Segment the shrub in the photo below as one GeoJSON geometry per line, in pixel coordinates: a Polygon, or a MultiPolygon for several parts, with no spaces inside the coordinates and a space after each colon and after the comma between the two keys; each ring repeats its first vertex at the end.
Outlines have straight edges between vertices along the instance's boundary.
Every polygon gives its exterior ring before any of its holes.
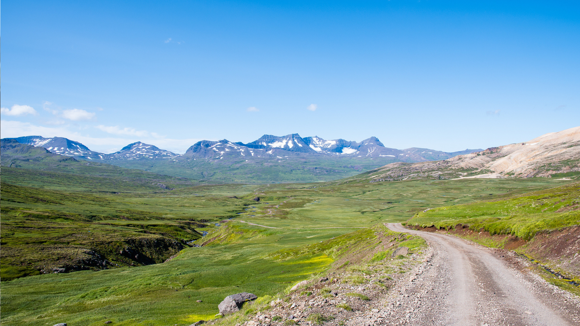
{"type": "Polygon", "coordinates": [[[319,313],[313,313],[308,316],[306,320],[311,322],[315,325],[321,325],[325,322],[334,319],[333,317],[326,317],[319,313]]]}
{"type": "Polygon", "coordinates": [[[353,293],[346,293],[346,296],[355,297],[360,298],[360,299],[365,301],[369,301],[371,299],[367,296],[359,293],[351,292],[353,293]]]}

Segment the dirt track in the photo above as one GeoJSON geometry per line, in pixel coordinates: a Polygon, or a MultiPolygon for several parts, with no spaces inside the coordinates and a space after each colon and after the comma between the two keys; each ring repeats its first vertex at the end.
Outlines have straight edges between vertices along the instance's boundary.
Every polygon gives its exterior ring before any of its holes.
{"type": "Polygon", "coordinates": [[[409,233],[421,236],[429,242],[432,251],[424,264],[414,271],[408,282],[399,285],[383,303],[383,307],[378,307],[380,311],[367,313],[348,322],[353,325],[397,325],[401,324],[414,325],[580,325],[580,299],[549,284],[544,280],[528,271],[525,262],[512,253],[506,251],[486,248],[449,235],[407,230],[399,224],[388,224],[389,228],[395,231],[409,233]]]}

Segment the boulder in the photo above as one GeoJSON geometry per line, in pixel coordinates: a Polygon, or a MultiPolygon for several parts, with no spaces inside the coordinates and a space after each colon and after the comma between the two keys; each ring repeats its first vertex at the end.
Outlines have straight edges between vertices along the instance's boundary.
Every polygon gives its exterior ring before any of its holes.
{"type": "Polygon", "coordinates": [[[231,297],[235,300],[238,305],[240,305],[244,303],[244,302],[251,301],[257,299],[257,296],[251,293],[244,292],[242,293],[236,294],[229,296],[231,297]]]}
{"type": "Polygon", "coordinates": [[[400,255],[405,256],[409,253],[409,248],[405,247],[399,247],[393,252],[392,257],[396,257],[400,255]]]}
{"type": "Polygon", "coordinates": [[[225,315],[233,313],[239,311],[244,302],[245,302],[257,299],[257,296],[251,293],[244,292],[228,296],[218,305],[219,311],[221,314],[225,315]]]}
{"type": "Polygon", "coordinates": [[[67,326],[67,323],[57,323],[59,324],[55,324],[54,326],[67,326]]]}
{"type": "Polygon", "coordinates": [[[227,296],[218,306],[219,312],[224,315],[230,314],[239,311],[239,308],[234,299],[230,296],[227,296]]]}
{"type": "Polygon", "coordinates": [[[257,202],[261,201],[260,200],[260,198],[259,197],[255,197],[253,200],[257,202]]]}

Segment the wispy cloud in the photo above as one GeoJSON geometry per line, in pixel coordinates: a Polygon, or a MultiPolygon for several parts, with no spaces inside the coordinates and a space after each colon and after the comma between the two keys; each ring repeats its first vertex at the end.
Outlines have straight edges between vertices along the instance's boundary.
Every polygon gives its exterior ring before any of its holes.
{"type": "Polygon", "coordinates": [[[117,126],[111,126],[98,125],[96,128],[107,133],[117,135],[125,135],[134,136],[145,137],[150,135],[150,133],[146,131],[141,131],[131,128],[121,128],[117,126]]]}
{"type": "Polygon", "coordinates": [[[311,104],[306,108],[311,111],[316,111],[317,109],[317,105],[315,104],[311,104]]]}
{"type": "Polygon", "coordinates": [[[259,112],[259,109],[255,107],[248,107],[247,110],[249,112],[259,112]]]}
{"type": "Polygon", "coordinates": [[[499,116],[500,114],[500,110],[494,110],[492,111],[488,111],[485,113],[489,116],[499,116]]]}
{"type": "Polygon", "coordinates": [[[172,40],[172,38],[168,38],[168,39],[163,42],[165,43],[170,43],[172,40]]]}
{"type": "Polygon", "coordinates": [[[26,105],[13,105],[10,109],[6,108],[0,108],[1,114],[9,116],[20,116],[29,114],[36,115],[37,113],[35,109],[30,106],[26,105]]]}
{"type": "Polygon", "coordinates": [[[86,120],[90,120],[94,118],[96,114],[80,109],[70,109],[68,110],[63,110],[62,113],[62,117],[69,120],[75,121],[86,120]]]}
{"type": "Polygon", "coordinates": [[[59,110],[54,108],[54,103],[47,101],[46,100],[43,104],[43,110],[47,111],[53,114],[53,115],[57,115],[59,112],[59,110]]]}

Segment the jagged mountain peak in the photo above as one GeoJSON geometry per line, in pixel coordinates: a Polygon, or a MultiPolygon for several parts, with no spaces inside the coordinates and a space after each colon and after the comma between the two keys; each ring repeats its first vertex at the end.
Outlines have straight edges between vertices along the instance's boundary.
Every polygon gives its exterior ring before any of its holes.
{"type": "Polygon", "coordinates": [[[373,136],[369,138],[362,141],[361,144],[362,145],[368,146],[369,145],[374,145],[384,147],[383,143],[376,137],[373,136]]]}
{"type": "Polygon", "coordinates": [[[245,146],[256,149],[264,149],[268,148],[273,150],[276,149],[280,149],[292,152],[303,152],[305,153],[314,152],[308,145],[302,137],[298,134],[290,134],[285,136],[264,135],[257,140],[251,143],[245,144],[245,146]]]}

